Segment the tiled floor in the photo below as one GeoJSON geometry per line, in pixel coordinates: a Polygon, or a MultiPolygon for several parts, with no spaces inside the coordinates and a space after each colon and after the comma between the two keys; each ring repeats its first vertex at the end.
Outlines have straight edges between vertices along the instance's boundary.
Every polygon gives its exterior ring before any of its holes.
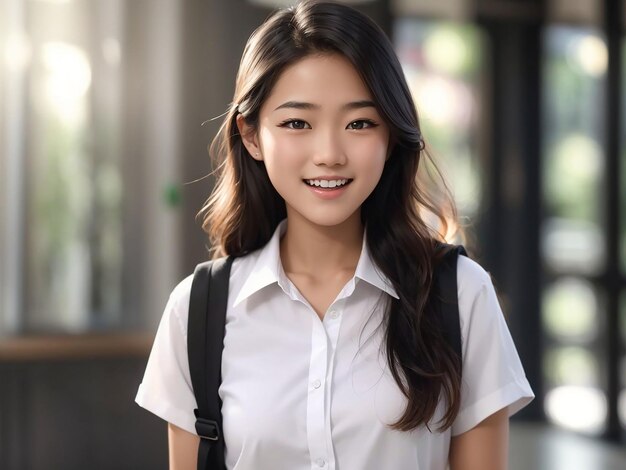
{"type": "Polygon", "coordinates": [[[510,437],[510,465],[509,470],[626,470],[626,446],[604,443],[592,438],[542,425],[512,422],[510,437]]]}

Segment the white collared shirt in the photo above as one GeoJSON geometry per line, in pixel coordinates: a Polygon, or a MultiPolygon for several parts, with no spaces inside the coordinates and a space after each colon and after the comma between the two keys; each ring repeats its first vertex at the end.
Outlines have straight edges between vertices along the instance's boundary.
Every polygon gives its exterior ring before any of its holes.
{"type": "MultiPolygon", "coordinates": [[[[321,320],[284,272],[279,256],[279,240],[286,227],[284,220],[265,247],[234,261],[231,273],[222,364],[222,383],[219,389],[222,405],[227,470],[368,470],[395,469],[444,470],[447,466],[450,437],[467,431],[498,410],[507,407],[510,416],[527,405],[534,397],[501,311],[489,274],[473,260],[460,255],[457,266],[459,307],[463,344],[463,380],[461,408],[452,428],[440,434],[431,425],[432,433],[423,426],[410,432],[394,431],[386,425],[395,422],[405,410],[406,401],[390,373],[384,352],[384,334],[381,322],[386,296],[397,297],[393,287],[376,268],[369,254],[365,240],[355,273],[340,292],[321,320]]],[[[194,434],[196,404],[189,375],[186,340],[188,309],[192,276],[188,276],[173,290],[165,309],[136,399],[138,404],[167,421],[194,434]]],[[[434,422],[443,415],[439,406],[434,422]]]]}

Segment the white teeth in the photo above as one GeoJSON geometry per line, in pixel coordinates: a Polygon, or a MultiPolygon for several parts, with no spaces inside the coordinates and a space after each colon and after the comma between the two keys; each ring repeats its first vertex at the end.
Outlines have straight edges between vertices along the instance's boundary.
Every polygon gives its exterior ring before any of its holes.
{"type": "Polygon", "coordinates": [[[346,179],[339,180],[305,180],[306,183],[310,185],[325,188],[332,188],[342,186],[346,184],[350,180],[346,179]]]}

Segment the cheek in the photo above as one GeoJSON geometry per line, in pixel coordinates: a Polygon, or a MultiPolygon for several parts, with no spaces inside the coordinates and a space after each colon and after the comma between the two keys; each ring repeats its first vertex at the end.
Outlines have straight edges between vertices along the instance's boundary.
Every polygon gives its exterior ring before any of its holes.
{"type": "Polygon", "coordinates": [[[260,133],[260,138],[266,167],[270,173],[284,173],[287,168],[292,168],[298,165],[301,159],[302,147],[295,139],[288,136],[278,134],[266,129],[262,129],[260,133]]]}
{"type": "Polygon", "coordinates": [[[364,139],[355,143],[352,147],[351,152],[359,161],[362,170],[367,171],[372,177],[377,179],[382,173],[384,167],[387,150],[387,141],[383,139],[364,139]]]}

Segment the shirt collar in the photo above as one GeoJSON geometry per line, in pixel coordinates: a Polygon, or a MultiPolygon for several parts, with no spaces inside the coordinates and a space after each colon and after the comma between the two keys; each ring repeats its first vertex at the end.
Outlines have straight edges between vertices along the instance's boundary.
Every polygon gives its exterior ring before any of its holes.
{"type": "Polygon", "coordinates": [[[278,225],[269,241],[258,253],[257,258],[249,275],[236,298],[233,306],[237,306],[241,302],[258,291],[274,283],[278,283],[285,291],[288,285],[286,275],[284,272],[280,258],[280,239],[285,232],[287,219],[283,219],[278,225]]]}
{"type": "Polygon", "coordinates": [[[391,282],[378,268],[371,257],[367,244],[366,237],[366,233],[364,233],[361,253],[355,272],[355,276],[385,292],[398,300],[399,298],[391,282]]]}
{"type": "MultiPolygon", "coordinates": [[[[280,222],[270,240],[260,251],[251,271],[234,302],[233,307],[262,289],[276,282],[290,297],[294,298],[295,296],[292,290],[292,285],[284,272],[280,258],[280,239],[286,230],[287,226],[287,218],[280,222]]],[[[370,255],[364,234],[361,254],[356,268],[354,277],[362,280],[374,286],[395,298],[399,298],[391,283],[375,265],[370,255]]]]}

